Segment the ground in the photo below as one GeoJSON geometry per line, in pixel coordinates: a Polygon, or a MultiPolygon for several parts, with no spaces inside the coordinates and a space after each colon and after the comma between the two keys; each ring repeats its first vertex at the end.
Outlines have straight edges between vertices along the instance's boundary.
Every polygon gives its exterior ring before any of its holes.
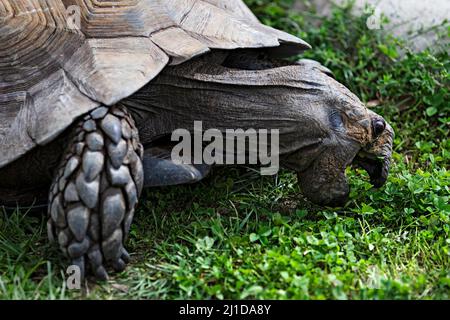
{"type": "MultiPolygon", "coordinates": [[[[354,0],[354,11],[360,13],[364,11],[368,3],[374,10],[374,14],[368,25],[372,28],[378,28],[378,22],[382,16],[388,17],[389,21],[384,25],[384,29],[393,34],[407,41],[409,46],[416,51],[424,50],[431,45],[435,46],[439,44],[443,39],[436,36],[439,31],[444,29],[444,21],[449,19],[450,15],[450,2],[447,0],[433,0],[431,6],[429,1],[418,0],[354,0]]],[[[321,15],[328,15],[334,3],[345,4],[348,0],[296,0],[295,7],[298,10],[302,10],[311,3],[317,8],[317,12],[321,15]]]]}
{"type": "Polygon", "coordinates": [[[83,291],[68,290],[63,280],[65,261],[46,239],[45,214],[18,211],[13,214],[3,213],[0,222],[0,299],[102,298],[151,299],[228,299],[250,298],[263,299],[450,299],[450,213],[449,196],[450,174],[448,170],[450,157],[449,126],[449,54],[428,52],[412,53],[401,42],[378,31],[367,30],[365,17],[353,17],[348,9],[335,9],[330,18],[317,18],[313,11],[293,12],[290,8],[294,1],[247,0],[247,2],[263,22],[301,36],[315,48],[305,55],[320,61],[334,71],[338,80],[345,84],[392,124],[396,132],[393,166],[387,185],[379,190],[372,190],[364,171],[348,169],[352,190],[350,199],[344,208],[326,208],[314,206],[302,197],[293,173],[284,170],[276,177],[262,177],[252,168],[219,168],[206,180],[196,185],[146,190],[137,213],[128,244],[133,259],[127,270],[104,283],[92,283],[83,291]]]}

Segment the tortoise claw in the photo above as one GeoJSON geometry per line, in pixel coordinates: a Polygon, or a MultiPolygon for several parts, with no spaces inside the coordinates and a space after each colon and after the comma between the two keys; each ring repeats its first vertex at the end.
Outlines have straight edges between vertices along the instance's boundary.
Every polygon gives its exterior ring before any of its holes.
{"type": "Polygon", "coordinates": [[[129,263],[130,261],[130,256],[126,249],[124,248],[123,247],[122,252],[121,258],[125,263],[129,263]]]}
{"type": "Polygon", "coordinates": [[[96,278],[100,281],[107,281],[109,279],[108,274],[106,270],[103,266],[99,266],[94,272],[96,278]]]}
{"type": "Polygon", "coordinates": [[[112,262],[112,266],[113,268],[116,272],[120,272],[124,271],[126,267],[126,263],[120,258],[116,261],[112,262]]]}

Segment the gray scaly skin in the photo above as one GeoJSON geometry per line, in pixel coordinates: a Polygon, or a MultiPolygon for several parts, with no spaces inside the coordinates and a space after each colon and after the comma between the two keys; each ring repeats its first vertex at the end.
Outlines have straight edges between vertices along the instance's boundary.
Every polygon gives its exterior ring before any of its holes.
{"type": "Polygon", "coordinates": [[[64,153],[50,190],[48,232],[50,238],[57,241],[63,253],[71,259],[73,265],[79,266],[84,276],[85,265],[89,264],[94,274],[100,279],[107,279],[106,266],[112,266],[115,271],[122,271],[129,260],[129,255],[122,245],[127,237],[139,196],[142,190],[144,175],[142,165],[143,150],[134,121],[125,108],[118,106],[110,108],[102,107],[96,109],[79,121],[73,130],[73,137],[64,153]]]}

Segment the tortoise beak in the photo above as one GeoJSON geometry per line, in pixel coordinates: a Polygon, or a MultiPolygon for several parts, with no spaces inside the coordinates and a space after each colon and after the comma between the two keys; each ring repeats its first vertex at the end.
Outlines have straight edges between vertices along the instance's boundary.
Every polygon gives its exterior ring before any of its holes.
{"type": "Polygon", "coordinates": [[[380,188],[386,183],[390,169],[394,135],[392,127],[381,118],[373,119],[374,131],[374,141],[369,146],[362,148],[353,160],[352,164],[365,170],[369,174],[371,183],[376,188],[380,188]]]}
{"type": "Polygon", "coordinates": [[[371,155],[367,155],[365,152],[361,152],[354,158],[353,164],[365,170],[369,174],[371,183],[375,188],[379,188],[383,186],[386,182],[388,177],[390,166],[390,158],[384,157],[386,158],[375,158],[371,155]]]}

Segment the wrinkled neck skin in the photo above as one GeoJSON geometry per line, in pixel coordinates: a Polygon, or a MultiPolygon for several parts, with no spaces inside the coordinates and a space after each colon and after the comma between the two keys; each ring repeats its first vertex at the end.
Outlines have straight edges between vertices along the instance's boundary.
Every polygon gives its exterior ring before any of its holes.
{"type": "Polygon", "coordinates": [[[156,79],[139,92],[123,102],[134,113],[140,132],[141,139],[145,145],[158,137],[171,134],[175,129],[193,130],[194,121],[202,121],[203,131],[212,128],[224,131],[228,129],[279,129],[279,154],[282,166],[294,170],[298,173],[301,187],[306,196],[316,203],[328,205],[338,205],[344,203],[348,196],[349,190],[345,174],[345,168],[352,163],[358,153],[364,153],[364,157],[377,158],[381,156],[387,163],[392,147],[392,129],[387,125],[386,131],[379,137],[374,137],[372,126],[374,119],[381,118],[366,108],[357,97],[329,76],[329,71],[316,62],[307,60],[292,64],[254,63],[254,70],[243,70],[239,64],[239,60],[228,62],[216,59],[200,59],[177,66],[168,68],[156,79]]]}

